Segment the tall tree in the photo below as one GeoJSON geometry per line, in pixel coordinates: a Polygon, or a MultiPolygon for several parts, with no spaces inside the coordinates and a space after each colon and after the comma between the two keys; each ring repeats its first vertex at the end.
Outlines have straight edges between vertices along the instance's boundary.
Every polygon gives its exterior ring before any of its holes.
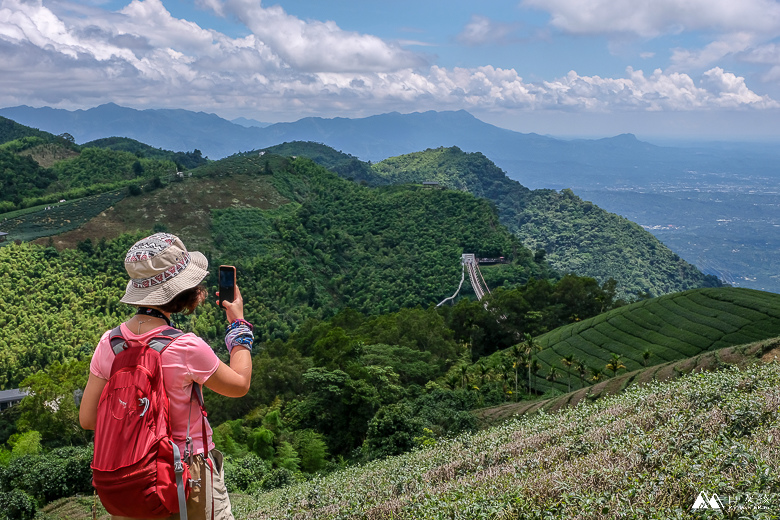
{"type": "Polygon", "coordinates": [[[564,356],[561,361],[567,368],[568,381],[567,382],[567,391],[571,393],[571,369],[575,362],[574,354],[569,354],[571,355],[564,356]]]}

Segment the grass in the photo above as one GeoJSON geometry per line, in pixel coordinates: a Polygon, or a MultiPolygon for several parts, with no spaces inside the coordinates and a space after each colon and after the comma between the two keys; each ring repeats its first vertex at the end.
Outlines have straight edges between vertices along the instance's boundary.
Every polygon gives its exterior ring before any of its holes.
{"type": "Polygon", "coordinates": [[[41,509],[36,517],[36,520],[60,520],[93,519],[93,507],[97,520],[110,520],[110,515],[101,504],[100,500],[94,496],[82,496],[66,498],[57,500],[48,504],[41,509]]]}
{"type": "Polygon", "coordinates": [[[625,306],[590,319],[559,328],[535,339],[542,349],[538,356],[543,368],[532,382],[535,389],[566,391],[569,372],[573,382],[579,382],[579,375],[560,361],[565,356],[572,355],[590,367],[602,370],[614,354],[618,354],[629,372],[644,368],[643,352],[650,351],[647,365],[658,365],[697,356],[701,353],[780,336],[780,295],[748,289],[726,287],[722,288],[692,290],[663,296],[625,306]],[[560,371],[560,377],[553,383],[544,378],[553,365],[560,371]]]}

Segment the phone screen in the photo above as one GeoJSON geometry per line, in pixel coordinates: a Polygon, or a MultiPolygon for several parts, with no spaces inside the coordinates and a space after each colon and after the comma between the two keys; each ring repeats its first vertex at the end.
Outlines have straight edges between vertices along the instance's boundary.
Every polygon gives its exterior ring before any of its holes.
{"type": "Polygon", "coordinates": [[[231,266],[220,266],[219,273],[219,297],[220,303],[223,301],[227,301],[232,302],[235,298],[235,268],[231,266]]]}

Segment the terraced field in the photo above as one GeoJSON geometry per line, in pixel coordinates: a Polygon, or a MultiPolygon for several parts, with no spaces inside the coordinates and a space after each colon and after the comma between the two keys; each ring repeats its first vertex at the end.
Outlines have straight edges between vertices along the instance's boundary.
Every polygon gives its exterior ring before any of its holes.
{"type": "Polygon", "coordinates": [[[482,427],[500,424],[508,419],[541,411],[553,412],[585,402],[600,399],[619,394],[637,385],[671,381],[692,373],[710,372],[730,368],[744,368],[759,361],[769,363],[775,361],[780,363],[780,337],[752,343],[703,352],[695,357],[678,360],[620,374],[615,377],[558,396],[527,401],[515,402],[479,409],[474,411],[482,427]]]}
{"type": "Polygon", "coordinates": [[[589,367],[602,370],[607,377],[614,375],[604,368],[615,353],[619,355],[628,372],[650,366],[693,357],[705,352],[780,336],[780,295],[750,289],[728,288],[700,289],[671,294],[635,303],[578,323],[559,328],[537,338],[537,342],[542,348],[539,358],[542,368],[536,375],[533,387],[544,391],[552,388],[566,392],[570,373],[572,383],[580,383],[580,374],[562,364],[562,358],[571,355],[589,367]],[[553,365],[561,374],[554,383],[545,379],[553,365]],[[649,352],[649,357],[645,361],[644,352],[649,352]]]}
{"type": "Polygon", "coordinates": [[[5,214],[0,217],[0,231],[8,233],[7,242],[16,240],[29,241],[75,230],[108,208],[125,198],[128,192],[125,188],[83,198],[77,200],[50,204],[5,214]]]}

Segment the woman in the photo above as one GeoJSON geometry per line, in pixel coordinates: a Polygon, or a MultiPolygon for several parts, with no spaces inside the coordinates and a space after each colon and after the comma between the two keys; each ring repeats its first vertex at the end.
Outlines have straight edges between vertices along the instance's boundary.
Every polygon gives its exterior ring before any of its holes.
{"type": "MultiPolygon", "coordinates": [[[[197,402],[192,403],[192,384],[202,384],[220,394],[230,397],[242,397],[248,392],[251,378],[251,355],[252,339],[251,326],[243,320],[243,301],[237,286],[234,302],[223,302],[229,324],[225,340],[230,356],[230,365],[221,362],[208,344],[193,333],[184,334],[170,343],[161,356],[164,386],[170,403],[170,423],[174,441],[182,454],[189,446],[192,457],[191,479],[202,483],[191,487],[187,506],[188,520],[212,518],[219,520],[234,519],[225,485],[221,454],[214,449],[210,426],[206,425],[209,463],[203,457],[202,415],[197,402]],[[192,443],[187,446],[188,436],[192,443]]],[[[170,315],[176,313],[190,313],[206,299],[207,291],[201,283],[208,273],[208,261],[200,252],[188,252],[178,237],[165,233],[158,233],[134,243],[126,255],[125,267],[130,277],[122,302],[138,308],[138,312],[120,326],[122,337],[129,341],[143,342],[154,337],[159,330],[170,326],[170,315]]],[[[99,342],[91,361],[89,378],[80,406],[79,417],[82,428],[95,430],[97,410],[101,394],[110,376],[111,366],[115,356],[106,331],[99,342]]],[[[112,520],[123,520],[124,517],[112,516],[112,520]]]]}

